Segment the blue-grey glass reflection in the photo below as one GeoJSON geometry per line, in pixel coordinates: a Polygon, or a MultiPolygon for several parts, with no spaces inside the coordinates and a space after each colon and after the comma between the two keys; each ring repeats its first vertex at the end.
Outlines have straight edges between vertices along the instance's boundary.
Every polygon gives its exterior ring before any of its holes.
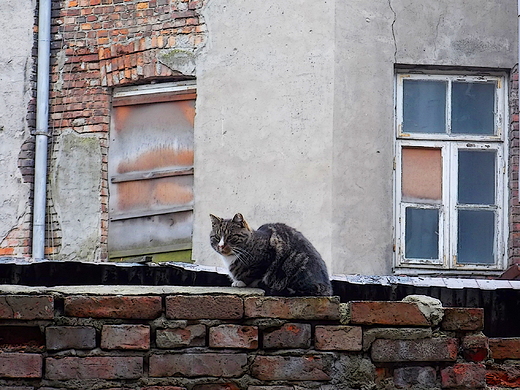
{"type": "Polygon", "coordinates": [[[443,81],[403,80],[403,127],[402,131],[405,133],[446,133],[445,121],[446,115],[446,91],[447,83],[443,81]]]}
{"type": "Polygon", "coordinates": [[[459,150],[458,159],[458,204],[474,204],[493,205],[495,202],[495,168],[496,152],[491,150],[459,150]]]}
{"type": "Polygon", "coordinates": [[[494,134],[494,113],[495,83],[489,83],[453,82],[452,87],[452,115],[451,119],[452,125],[452,134],[467,134],[490,135],[494,134]]]}
{"type": "Polygon", "coordinates": [[[439,238],[438,234],[439,228],[439,210],[435,209],[423,209],[408,207],[406,208],[405,249],[405,257],[409,259],[438,259],[439,245],[439,238]]]}
{"type": "Polygon", "coordinates": [[[495,215],[494,211],[486,210],[459,210],[458,215],[458,263],[465,264],[494,264],[494,235],[495,215]]]}

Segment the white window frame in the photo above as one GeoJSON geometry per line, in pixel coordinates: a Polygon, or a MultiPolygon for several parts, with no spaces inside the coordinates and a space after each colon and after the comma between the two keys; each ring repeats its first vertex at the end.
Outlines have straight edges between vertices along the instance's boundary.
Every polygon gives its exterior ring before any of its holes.
{"type": "Polygon", "coordinates": [[[395,272],[412,274],[431,273],[431,269],[445,273],[456,272],[457,274],[498,273],[505,268],[507,261],[508,215],[507,166],[508,147],[507,132],[507,121],[508,115],[506,74],[488,75],[433,74],[418,74],[396,73],[394,187],[394,238],[395,242],[394,259],[395,272]],[[458,208],[457,199],[458,150],[480,150],[496,150],[495,173],[495,206],[480,206],[472,205],[468,208],[491,209],[496,212],[494,248],[495,263],[490,265],[476,264],[461,264],[457,262],[457,239],[458,229],[457,212],[458,208]],[[495,107],[495,134],[487,135],[449,134],[451,126],[451,85],[452,81],[483,82],[494,82],[496,86],[495,107]],[[403,133],[403,81],[407,79],[449,81],[446,102],[446,123],[447,133],[403,133]],[[438,204],[432,201],[424,202],[410,202],[402,200],[402,147],[441,148],[442,166],[442,191],[441,200],[438,204]],[[439,208],[439,259],[405,259],[405,209],[411,206],[421,208],[439,208]]]}

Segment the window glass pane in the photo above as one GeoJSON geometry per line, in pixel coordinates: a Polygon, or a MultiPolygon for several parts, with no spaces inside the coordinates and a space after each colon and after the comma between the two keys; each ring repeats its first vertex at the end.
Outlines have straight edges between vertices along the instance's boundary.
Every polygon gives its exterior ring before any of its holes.
{"type": "Polygon", "coordinates": [[[494,107],[495,87],[494,83],[453,82],[452,87],[452,128],[451,132],[454,134],[486,134],[484,135],[494,134],[494,107]]]}
{"type": "Polygon", "coordinates": [[[403,127],[402,131],[406,133],[445,133],[446,91],[446,82],[442,81],[412,80],[404,80],[403,85],[403,127]]]}
{"type": "Polygon", "coordinates": [[[439,228],[439,210],[435,209],[423,209],[408,207],[407,206],[405,220],[406,225],[405,230],[405,257],[409,259],[438,259],[438,254],[439,238],[438,234],[439,228]]]}
{"type": "Polygon", "coordinates": [[[461,204],[482,204],[491,205],[495,203],[495,163],[496,151],[481,151],[459,150],[458,159],[458,202],[461,204]]]}
{"type": "Polygon", "coordinates": [[[437,200],[441,200],[442,192],[442,160],[440,148],[422,148],[404,147],[402,150],[402,193],[403,199],[409,201],[418,199],[437,200]]]}
{"type": "Polygon", "coordinates": [[[487,210],[459,210],[458,215],[458,263],[465,264],[494,264],[494,232],[495,212],[487,210]]]}

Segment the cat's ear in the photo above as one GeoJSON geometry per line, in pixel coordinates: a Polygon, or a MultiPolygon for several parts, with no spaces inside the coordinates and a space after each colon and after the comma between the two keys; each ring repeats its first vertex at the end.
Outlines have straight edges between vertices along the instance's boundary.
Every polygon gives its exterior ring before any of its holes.
{"type": "Polygon", "coordinates": [[[220,225],[222,221],[222,218],[216,216],[212,214],[210,214],[211,222],[212,222],[212,226],[220,225]]]}
{"type": "Polygon", "coordinates": [[[247,229],[248,230],[252,230],[244,218],[242,214],[238,213],[233,217],[232,221],[241,225],[242,227],[247,229]]]}

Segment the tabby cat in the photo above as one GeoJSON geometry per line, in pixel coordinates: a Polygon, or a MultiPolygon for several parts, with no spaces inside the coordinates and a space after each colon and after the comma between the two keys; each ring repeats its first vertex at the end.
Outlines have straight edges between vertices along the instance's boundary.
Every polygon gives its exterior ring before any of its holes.
{"type": "Polygon", "coordinates": [[[325,263],[313,245],[299,232],[293,228],[281,223],[264,224],[256,230],[251,229],[241,214],[237,213],[232,219],[224,219],[211,214],[212,228],[210,239],[212,248],[220,254],[227,268],[234,287],[258,287],[264,289],[267,295],[290,296],[327,296],[332,295],[332,289],[325,263]]]}

